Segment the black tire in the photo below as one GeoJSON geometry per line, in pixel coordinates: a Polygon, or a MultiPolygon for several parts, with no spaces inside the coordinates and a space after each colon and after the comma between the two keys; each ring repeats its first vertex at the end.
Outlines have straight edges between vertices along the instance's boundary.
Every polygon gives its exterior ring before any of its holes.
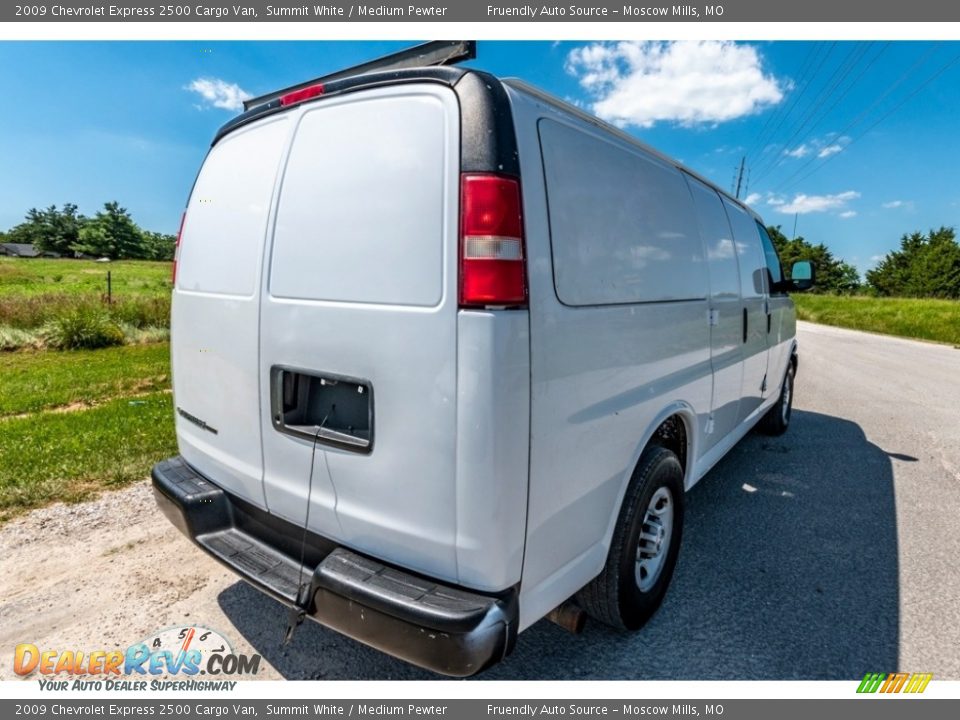
{"type": "MultiPolygon", "coordinates": [[[[650,619],[662,602],[676,565],[682,536],[684,495],[682,467],[676,455],[666,447],[652,446],[643,453],[628,487],[613,535],[607,561],[601,573],[576,594],[576,601],[591,617],[616,629],[631,631],[639,629],[650,619]],[[638,580],[638,561],[645,557],[640,551],[639,542],[651,501],[661,488],[666,488],[672,504],[672,525],[667,546],[661,550],[664,554],[655,578],[648,577],[643,581],[652,584],[642,589],[638,580]]],[[[647,525],[648,536],[652,526],[647,525]]]]}
{"type": "Polygon", "coordinates": [[[796,366],[791,359],[781,387],[778,400],[767,412],[758,424],[758,428],[764,435],[777,436],[784,434],[789,427],[792,413],[792,404],[796,366]]]}

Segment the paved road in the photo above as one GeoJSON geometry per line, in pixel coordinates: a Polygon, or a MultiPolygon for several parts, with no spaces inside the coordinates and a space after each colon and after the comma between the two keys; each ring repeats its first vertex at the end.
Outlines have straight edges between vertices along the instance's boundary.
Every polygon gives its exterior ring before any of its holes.
{"type": "MultiPolygon", "coordinates": [[[[675,578],[662,609],[640,634],[621,635],[593,623],[577,638],[544,621],[524,632],[512,657],[483,676],[487,679],[854,679],[869,671],[927,671],[940,678],[960,679],[960,390],[960,350],[801,323],[801,358],[792,428],[782,439],[750,435],[689,493],[684,543],[675,578]]],[[[286,610],[244,584],[175,535],[153,509],[147,488],[139,486],[84,510],[91,531],[73,533],[69,560],[44,551],[64,519],[37,515],[0,531],[0,549],[6,554],[33,542],[34,576],[11,590],[12,601],[0,609],[0,621],[22,641],[30,637],[85,647],[128,643],[153,629],[190,620],[221,630],[243,650],[260,652],[269,666],[263,677],[334,679],[405,679],[434,677],[307,622],[288,647],[279,645],[286,610]],[[58,572],[105,574],[110,583],[58,582],[58,572]],[[33,598],[44,597],[43,584],[69,589],[38,608],[33,598]],[[120,507],[138,519],[117,517],[120,507]],[[38,528],[48,536],[31,538],[38,528]]],[[[0,631],[4,653],[14,638],[0,631]]]]}

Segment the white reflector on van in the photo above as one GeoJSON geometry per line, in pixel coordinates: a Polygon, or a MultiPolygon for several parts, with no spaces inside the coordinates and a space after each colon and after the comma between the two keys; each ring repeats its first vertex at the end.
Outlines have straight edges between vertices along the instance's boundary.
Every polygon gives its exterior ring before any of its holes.
{"type": "Polygon", "coordinates": [[[464,239],[464,259],[488,259],[511,260],[522,260],[522,245],[519,238],[492,236],[469,236],[464,239]]]}

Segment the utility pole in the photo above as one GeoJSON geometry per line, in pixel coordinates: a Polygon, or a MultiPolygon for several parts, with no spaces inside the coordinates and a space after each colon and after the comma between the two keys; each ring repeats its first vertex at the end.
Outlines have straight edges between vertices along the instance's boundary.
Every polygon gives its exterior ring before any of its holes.
{"type": "Polygon", "coordinates": [[[735,196],[736,200],[740,198],[741,189],[744,175],[745,165],[745,156],[742,156],[737,177],[735,196]]]}
{"type": "Polygon", "coordinates": [[[798,213],[795,213],[795,216],[793,230],[792,239],[796,239],[797,235],[796,234],[797,223],[798,213]]]}

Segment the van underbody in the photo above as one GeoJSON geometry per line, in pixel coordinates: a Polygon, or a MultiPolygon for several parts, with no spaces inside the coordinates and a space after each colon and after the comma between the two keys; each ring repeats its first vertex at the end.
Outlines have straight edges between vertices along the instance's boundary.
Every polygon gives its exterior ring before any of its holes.
{"type": "MultiPolygon", "coordinates": [[[[258,104],[220,129],[191,194],[178,247],[171,344],[179,456],[155,465],[152,475],[156,501],[167,518],[200,548],[297,613],[415,665],[451,676],[472,676],[509,655],[520,632],[568,600],[603,571],[638,473],[659,447],[657,472],[668,478],[682,520],[682,495],[755,424],[779,407],[796,367],[792,303],[758,274],[764,256],[743,259],[740,238],[758,219],[702,180],[624,135],[525,86],[471,70],[434,66],[344,77],[258,104]],[[626,178],[618,186],[655,186],[642,198],[669,220],[657,240],[614,258],[614,270],[576,238],[607,222],[611,238],[650,230],[619,210],[582,197],[570,174],[607,171],[601,160],[626,178]],[[676,283],[667,276],[680,255],[694,257],[676,283]],[[703,213],[672,206],[676,199],[702,203],[703,213]]],[[[670,538],[666,500],[657,505],[656,495],[640,529],[637,582],[670,538]]]]}

